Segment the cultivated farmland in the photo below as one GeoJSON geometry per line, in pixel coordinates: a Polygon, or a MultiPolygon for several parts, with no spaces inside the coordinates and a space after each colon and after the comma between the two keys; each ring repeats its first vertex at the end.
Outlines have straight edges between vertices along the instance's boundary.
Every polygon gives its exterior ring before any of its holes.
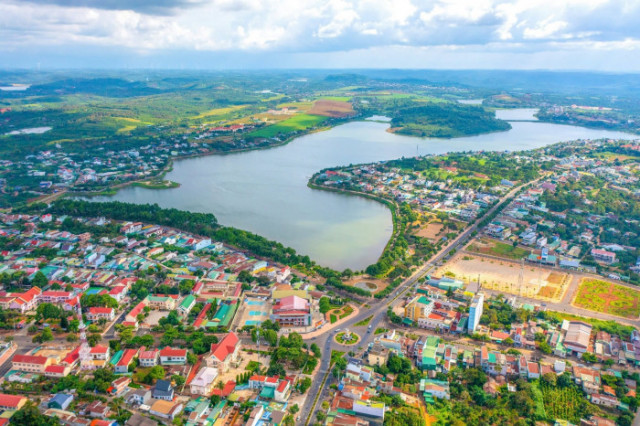
{"type": "Polygon", "coordinates": [[[322,99],[315,102],[313,106],[309,112],[311,114],[329,117],[346,117],[354,114],[355,112],[351,104],[347,102],[336,100],[322,99]]]}

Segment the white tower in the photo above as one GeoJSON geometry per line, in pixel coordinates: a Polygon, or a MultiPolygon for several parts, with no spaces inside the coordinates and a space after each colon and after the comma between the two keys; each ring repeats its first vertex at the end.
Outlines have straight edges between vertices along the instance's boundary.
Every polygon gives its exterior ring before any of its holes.
{"type": "Polygon", "coordinates": [[[80,358],[80,366],[82,370],[92,369],[93,365],[91,361],[90,348],[87,341],[86,332],[86,326],[83,320],[81,304],[79,299],[77,311],[79,319],[80,343],[79,360],[80,358]]]}

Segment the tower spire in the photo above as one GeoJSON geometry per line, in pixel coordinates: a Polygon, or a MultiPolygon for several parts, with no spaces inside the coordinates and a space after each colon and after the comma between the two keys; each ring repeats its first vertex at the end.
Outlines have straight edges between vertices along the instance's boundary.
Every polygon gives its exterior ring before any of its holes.
{"type": "Polygon", "coordinates": [[[83,320],[81,303],[79,297],[77,308],[77,312],[79,319],[80,345],[79,357],[80,359],[80,368],[83,370],[92,369],[91,357],[90,352],[91,350],[87,341],[86,330],[86,325],[83,320]]]}

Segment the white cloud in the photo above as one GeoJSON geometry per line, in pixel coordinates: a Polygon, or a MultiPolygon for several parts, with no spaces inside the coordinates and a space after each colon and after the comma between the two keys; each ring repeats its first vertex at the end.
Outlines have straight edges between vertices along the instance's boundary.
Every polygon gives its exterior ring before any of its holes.
{"type": "Polygon", "coordinates": [[[278,53],[335,52],[401,46],[425,47],[430,46],[462,51],[468,46],[489,52],[497,48],[509,52],[531,53],[551,50],[562,51],[569,49],[596,49],[602,52],[604,46],[614,49],[637,49],[640,38],[640,2],[619,0],[281,0],[147,0],[139,2],[116,0],[2,0],[0,4],[0,50],[8,51],[26,47],[43,46],[55,47],[61,54],[77,45],[161,52],[172,50],[226,52],[237,50],[256,52],[262,51],[278,53]],[[139,7],[127,9],[129,2],[139,7]]]}

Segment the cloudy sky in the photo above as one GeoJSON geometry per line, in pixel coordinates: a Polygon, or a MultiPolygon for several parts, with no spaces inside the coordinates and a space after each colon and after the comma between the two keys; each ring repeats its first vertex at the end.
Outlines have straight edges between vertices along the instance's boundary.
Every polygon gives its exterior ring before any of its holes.
{"type": "Polygon", "coordinates": [[[435,68],[462,69],[577,69],[640,72],[640,1],[636,0],[165,0],[0,0],[0,67],[57,67],[246,68],[435,68]]]}

